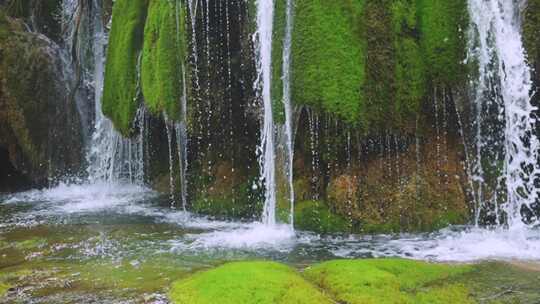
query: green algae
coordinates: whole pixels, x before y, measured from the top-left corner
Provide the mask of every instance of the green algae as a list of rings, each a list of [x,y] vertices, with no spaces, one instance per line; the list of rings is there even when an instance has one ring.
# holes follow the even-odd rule
[[[103,113],[109,117],[113,122],[115,127],[124,135],[129,135],[131,131],[131,127],[138,107],[140,102],[140,93],[138,69],[139,69],[139,57],[143,46],[144,28],[147,14],[148,0],[117,0],[114,5],[113,10],[113,20],[110,35],[105,74],[105,79],[102,104]]]
[[[141,81],[143,94],[146,104],[151,112],[158,115],[165,111],[170,119],[179,119],[181,108],[181,100],[184,90],[184,81],[183,77],[186,73],[187,64],[186,60],[187,56],[186,43],[185,7],[169,1],[151,0],[149,6],[144,33],[144,42],[141,72]]]
[[[417,304],[440,303],[453,303],[457,304],[476,303],[469,296],[469,290],[463,285],[456,283],[446,283],[448,279],[462,275],[472,270],[470,266],[454,266],[399,259],[368,259],[366,260],[344,260],[330,261],[307,268],[304,273],[305,277],[330,294],[337,302],[355,304],[374,304],[413,303]]]
[[[274,304],[284,303],[289,304],[301,304],[334,303],[318,290],[307,282],[290,267],[273,262],[237,262],[227,264],[211,270],[195,274],[183,280],[178,281],[173,284],[170,294],[170,298],[174,304],[206,304],[215,303],[218,298],[220,303],[227,304],[245,303]]]

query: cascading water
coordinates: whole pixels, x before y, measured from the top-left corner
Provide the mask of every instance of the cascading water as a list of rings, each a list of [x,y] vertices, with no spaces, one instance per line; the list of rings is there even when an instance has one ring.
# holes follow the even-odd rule
[[[291,100],[290,79],[292,43],[293,11],[293,0],[287,0],[286,15],[286,24],[283,53],[283,74],[282,78],[283,84],[283,99],[285,114],[285,126],[287,153],[286,171],[289,187],[290,212],[289,217],[289,222],[292,227],[294,227],[294,201],[295,199],[293,174],[294,152],[294,141],[293,124],[294,114]]]
[[[68,34],[65,42],[68,47],[77,49],[77,54],[85,53],[79,50],[81,41],[91,41],[90,48],[94,58],[87,61],[92,63],[87,66],[83,65],[81,69],[88,79],[89,85],[94,89],[94,126],[88,144],[86,158],[88,165],[87,170],[89,183],[126,181],[138,184],[144,183],[144,142],[146,131],[146,111],[142,108],[138,110],[135,126],[139,134],[132,139],[123,138],[114,128],[111,121],[102,114],[101,101],[104,81],[105,53],[108,37],[105,25],[103,24],[102,5],[101,1],[95,0],[88,4],[92,7],[83,11],[81,1],[65,0],[62,4],[62,16],[68,20],[65,24]],[[75,27],[82,27],[82,25],[76,25],[76,14],[89,14],[85,17],[90,19],[86,32],[91,36],[84,39],[75,34]],[[83,57],[79,61],[84,62]]]
[[[263,104],[263,121],[261,129],[261,140],[259,148],[260,157],[261,179],[264,183],[265,187],[265,197],[263,215],[263,223],[267,225],[276,225],[275,211],[276,207],[276,195],[275,164],[274,125],[271,94],[271,75],[272,53],[272,34],[273,28],[274,6],[273,0],[257,0],[257,32],[256,34],[258,75],[255,87],[260,89],[260,94]]]
[[[487,204],[492,205],[487,207],[493,209],[497,222],[501,221],[501,217],[505,217],[509,227],[520,227],[524,226],[523,209],[530,208],[538,196],[534,184],[540,171],[537,162],[539,143],[533,129],[534,122],[533,113],[536,109],[530,104],[531,76],[526,60],[521,38],[519,14],[519,7],[516,1],[498,0],[469,0],[469,10],[472,24],[469,56],[477,63],[479,70],[479,77],[474,84],[476,143],[476,164],[473,171],[473,179],[475,183],[476,199],[479,203],[476,213],[476,220],[478,225],[481,210]],[[489,173],[494,171],[495,176],[489,185]],[[505,214],[499,214],[499,203]],[[502,144],[495,145],[496,141]]]

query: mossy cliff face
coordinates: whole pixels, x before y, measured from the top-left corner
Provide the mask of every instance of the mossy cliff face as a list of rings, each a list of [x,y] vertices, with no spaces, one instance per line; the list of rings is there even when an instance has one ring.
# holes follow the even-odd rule
[[[432,94],[430,88],[463,85],[467,74],[463,62],[466,54],[464,34],[468,25],[466,0],[452,1],[433,0],[411,1],[406,0],[394,1],[354,1],[330,2],[313,0],[296,3],[293,36],[292,83],[294,104],[305,105],[330,113],[347,122],[360,125],[367,133],[381,128],[403,127],[403,123],[413,124],[421,108],[421,103],[429,100]],[[283,18],[276,18],[281,25]],[[280,81],[274,74],[274,81]]]
[[[82,142],[78,112],[68,93],[70,80],[64,78],[61,68],[61,51],[55,43],[37,34],[26,32],[21,21],[6,16],[0,8],[0,148],[7,152],[11,164],[16,171],[24,175],[34,184],[45,184],[48,177],[55,177],[59,174],[74,174],[81,164]],[[2,163],[2,167],[9,165]]]
[[[129,135],[131,131],[131,126],[140,102],[140,81],[138,73],[139,65],[139,57],[143,48],[144,27],[146,19],[149,0],[119,0],[114,3],[113,12],[113,18],[109,44],[107,55],[107,61],[105,75],[105,82],[103,92],[102,107],[104,114],[111,118],[115,126],[122,134]]]
[[[298,228],[328,232],[350,231],[383,232],[437,229],[446,225],[466,223],[469,215],[463,153],[455,104],[466,104],[467,70],[465,65],[467,20],[466,1],[420,0],[377,1],[373,0],[323,1],[296,1],[292,37],[292,100],[296,107],[295,184],[297,207],[296,220]],[[189,207],[196,212],[222,217],[257,218],[261,203],[261,186],[258,182],[256,144],[259,140],[260,106],[251,85],[256,75],[252,36],[254,15],[253,2],[238,4],[204,3],[193,17],[184,4],[179,11],[176,3],[163,1],[139,1],[127,8],[123,1],[116,1],[107,66],[104,111],[124,134],[129,134],[135,110],[144,102],[156,118],[166,111],[168,118],[178,119],[183,89],[188,92],[189,170]],[[272,77],[272,94],[276,123],[282,123],[284,118],[282,99],[283,50],[286,25],[286,0],[275,1]],[[168,164],[166,154],[160,153],[160,163],[152,176],[167,191]],[[279,191],[280,216],[284,220],[288,212],[285,191]],[[167,152],[167,137],[164,129],[153,147]],[[141,78],[136,76],[141,51]],[[184,89],[183,75],[188,75]],[[278,178],[286,176],[278,171]]]
[[[333,1],[312,0],[297,2],[295,6],[295,14],[292,49],[292,98],[297,105],[306,105],[332,113],[349,122],[356,123],[365,109],[365,101],[360,89],[365,79],[365,43],[361,26],[364,1]]]
[[[409,135],[386,132],[365,139],[359,132],[333,120],[327,116],[311,113],[305,121],[300,120],[296,142],[294,172],[296,200],[295,217],[295,226],[300,229],[328,232],[342,231],[366,233],[416,231],[431,231],[453,224],[464,224],[468,222],[470,213],[464,155],[453,101],[441,96],[436,101],[439,106],[423,107],[420,121],[426,121],[425,115],[436,113],[439,119],[433,122],[419,123],[417,132]],[[316,128],[308,121],[315,121]],[[316,205],[305,201],[317,201]]]

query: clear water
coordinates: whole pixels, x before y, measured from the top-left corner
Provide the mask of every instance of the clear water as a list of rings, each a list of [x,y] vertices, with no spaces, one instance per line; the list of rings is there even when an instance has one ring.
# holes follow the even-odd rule
[[[166,303],[166,291],[172,280],[181,278],[194,271],[215,266],[226,261],[257,259],[275,260],[299,267],[335,258],[401,257],[439,262],[472,262],[488,260],[525,261],[540,261],[540,230],[530,229],[523,230],[481,229],[470,227],[455,227],[428,234],[376,235],[341,235],[321,236],[310,232],[292,231],[289,225],[272,225],[214,220],[177,209],[171,209],[168,195],[160,195],[145,187],[131,184],[96,183],[83,185],[60,185],[52,189],[38,190],[0,196],[0,281],[7,279],[18,288],[8,293],[8,299],[38,299],[46,303],[58,303],[59,299],[85,303],[93,301],[115,303]]]

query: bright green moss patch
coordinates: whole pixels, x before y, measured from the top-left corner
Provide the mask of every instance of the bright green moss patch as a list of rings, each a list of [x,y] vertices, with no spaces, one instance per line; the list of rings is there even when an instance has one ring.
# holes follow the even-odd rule
[[[139,104],[139,84],[138,67],[139,57],[143,44],[143,36],[144,28],[147,12],[148,0],[118,0],[114,3],[113,14],[113,20],[108,49],[102,105],[103,111],[113,122],[116,128],[125,135],[128,135]]]
[[[350,223],[344,218],[333,213],[325,203],[318,201],[305,201],[296,203],[295,208],[294,217],[295,229],[304,230],[320,233],[337,233],[350,231]]]
[[[184,6],[180,7],[171,1],[151,0],[144,32],[144,42],[141,77],[143,93],[146,105],[155,114],[159,114],[164,111],[168,114],[169,118],[178,119],[181,111],[181,99],[184,88],[183,74],[186,68],[185,10]]]
[[[320,287],[329,292],[337,302],[355,304],[394,304],[403,303],[418,304],[449,303],[462,304],[475,303],[469,296],[469,290],[462,285],[446,283],[448,279],[459,276],[472,270],[469,266],[454,266],[438,264],[432,264],[416,261],[396,259],[369,259],[367,260],[340,260],[327,262],[308,268],[305,272],[306,277]]]
[[[426,63],[429,68],[428,73],[432,81],[436,84],[443,84],[450,85],[458,83],[463,79],[466,74],[466,68],[464,62],[466,55],[466,42],[465,35],[467,31],[468,22],[467,3],[465,0],[457,0],[453,1],[441,0],[418,0],[418,5],[421,35],[421,43]]]
[[[209,304],[218,302],[222,304],[254,303],[263,304],[306,304],[333,303],[317,289],[308,283],[292,269],[284,265],[272,262],[238,262],[224,265],[215,269],[195,274],[189,278],[175,282],[172,287],[170,294],[170,298],[174,304]]]
[[[295,18],[293,31],[292,60],[292,95],[294,103],[309,105],[336,114],[341,118],[349,122],[356,122],[363,108],[361,89],[364,79],[364,40],[360,39],[363,2],[358,0],[344,1],[308,0],[295,2]]]

